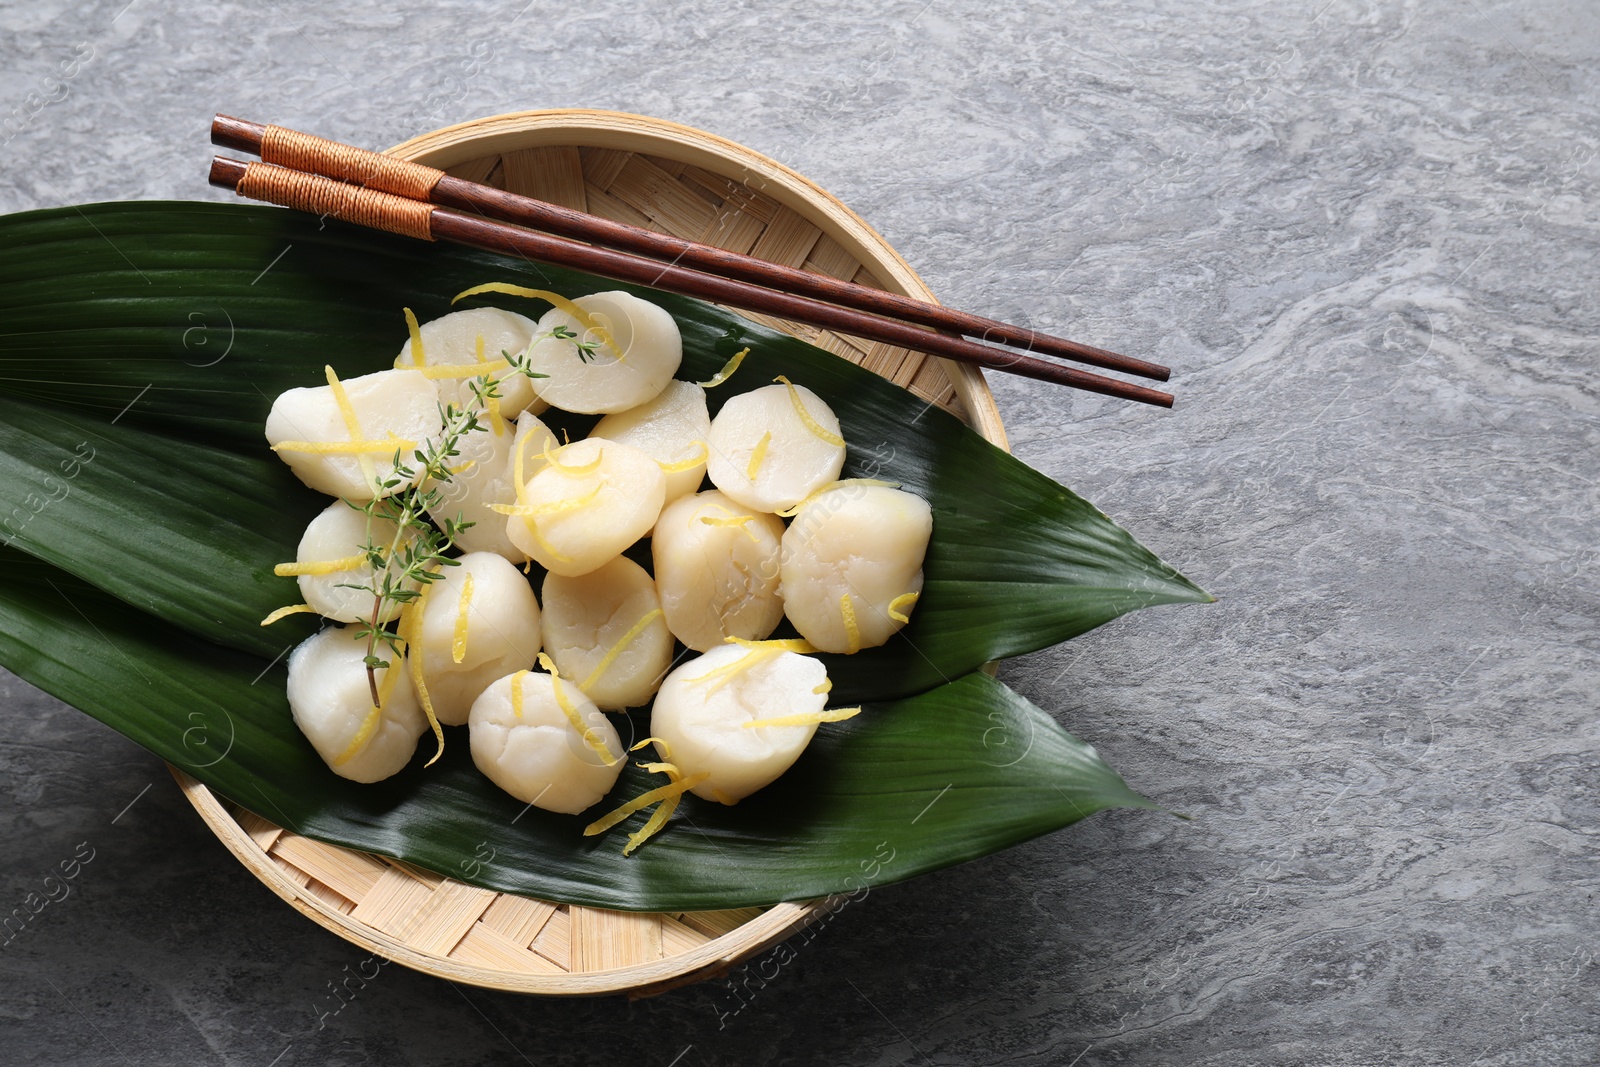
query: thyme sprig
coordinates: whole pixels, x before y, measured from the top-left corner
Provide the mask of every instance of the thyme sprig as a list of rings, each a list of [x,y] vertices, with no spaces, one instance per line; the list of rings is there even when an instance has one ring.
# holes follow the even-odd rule
[[[550,336],[555,339],[562,340],[573,340],[580,361],[587,364],[594,360],[596,352],[602,344],[597,340],[576,340],[578,334],[564,325],[556,325],[552,330]]]
[[[459,561],[445,554],[457,548],[459,534],[472,526],[459,512],[430,523],[429,514],[440,510],[447,500],[441,488],[461,471],[451,463],[461,455],[460,444],[465,436],[488,428],[481,418],[487,411],[491,400],[501,399],[501,383],[518,377],[541,378],[548,376],[531,370],[528,357],[532,344],[519,355],[500,353],[510,366],[500,377],[469,379],[471,399],[464,407],[453,403],[440,405],[443,431],[407,456],[398,448],[392,456],[392,472],[376,484],[382,496],[354,506],[366,516],[366,539],[361,549],[372,569],[373,579],[364,585],[346,585],[372,593],[373,610],[357,632],[368,640],[364,659],[373,707],[382,706],[375,671],[389,667],[391,662],[378,652],[381,643],[396,660],[403,654],[401,635],[389,629],[384,616],[419,599],[425,586],[439,579],[443,567],[459,565]],[[375,543],[374,528],[379,519],[394,523],[395,532],[386,544]],[[549,335],[557,338],[572,332],[558,326]]]

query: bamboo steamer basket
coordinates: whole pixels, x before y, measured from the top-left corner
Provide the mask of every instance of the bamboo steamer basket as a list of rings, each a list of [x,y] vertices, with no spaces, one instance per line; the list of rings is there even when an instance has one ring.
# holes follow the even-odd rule
[[[826,900],[716,912],[628,913],[554,903],[481,889],[391,859],[312,841],[221,798],[177,768],[171,768],[184,793],[216,836],[252,874],[303,914],[347,941],[409,968],[474,986],[537,995],[649,995],[722,974],[803,927],[828,908]],[[832,196],[789,168],[729,140],[664,120],[598,110],[543,110],[488,117],[427,133],[388,150],[388,154],[438,167],[456,175],[640,226],[930,301],[934,296],[914,271],[879,234]],[[770,317],[747,315],[857,363],[963,418],[989,441],[1006,448],[1005,430],[983,376],[974,367]]]

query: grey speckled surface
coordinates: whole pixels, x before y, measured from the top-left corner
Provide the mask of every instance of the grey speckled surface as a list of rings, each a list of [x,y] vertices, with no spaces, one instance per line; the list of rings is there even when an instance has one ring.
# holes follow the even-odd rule
[[[737,1015],[726,986],[707,985],[648,1001],[543,1002],[461,989],[393,967],[320,1030],[313,1004],[360,952],[303,920],[252,880],[204,830],[152,756],[9,676],[0,681],[0,892],[19,900],[82,841],[95,850],[68,899],[50,906],[0,956],[0,1062],[103,1064],[899,1063],[1564,1066],[1600,1062],[1597,669],[1600,213],[1595,194],[1600,13],[1579,0],[1056,5],[1040,0],[1003,12],[966,0],[860,5],[533,3],[508,35],[517,3],[349,4],[47,0],[0,5],[0,111],[25,128],[0,146],[0,210],[116,198],[205,198],[206,123],[220,109],[377,146],[466,117],[540,106],[597,106],[671,117],[744,142],[808,173],[876,224],[947,300],[1171,362],[1182,405],[1170,416],[1009,380],[993,383],[1019,456],[1086,494],[1224,599],[1212,608],[1151,610],[1005,668],[1004,678],[1100,748],[1132,783],[1195,821],[1137,812],[1107,815],[1000,856],[878,892],[843,913]],[[479,40],[495,52],[482,75],[455,77]],[[50,80],[61,62],[93,51],[61,91]],[[33,113],[29,93],[65,95]]]

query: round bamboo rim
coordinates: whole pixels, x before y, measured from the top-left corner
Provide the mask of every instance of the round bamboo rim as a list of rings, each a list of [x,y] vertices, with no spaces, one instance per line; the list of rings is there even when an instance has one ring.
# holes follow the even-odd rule
[[[481,987],[536,995],[573,996],[619,993],[642,997],[723,974],[830,911],[830,900],[716,912],[630,913],[559,904],[481,889],[397,861],[310,840],[222,799],[176,767],[171,769],[185,795],[223,844],[257,878],[304,915],[355,945],[417,971]],[[407,141],[387,153],[483,182],[630,223],[931,301],[927,285],[878,233],[831,195],[791,169],[730,140],[664,120],[599,110],[548,110],[513,113],[457,124]],[[1005,429],[981,372],[973,367],[777,319],[748,315],[851,360],[960,416],[992,443],[1007,448]]]

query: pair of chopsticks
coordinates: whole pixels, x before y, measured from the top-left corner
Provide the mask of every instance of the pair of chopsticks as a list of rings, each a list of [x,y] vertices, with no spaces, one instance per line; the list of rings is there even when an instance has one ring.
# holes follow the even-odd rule
[[[1172,407],[1172,394],[1043,359],[1038,353],[1162,381],[1171,375],[1167,367],[983,317],[644,229],[451,176],[440,170],[280,127],[218,115],[212,125],[213,144],[261,156],[261,163],[214,157],[209,180],[242,196],[427,240],[446,240],[771,315],[1009,373],[1163,407]]]

